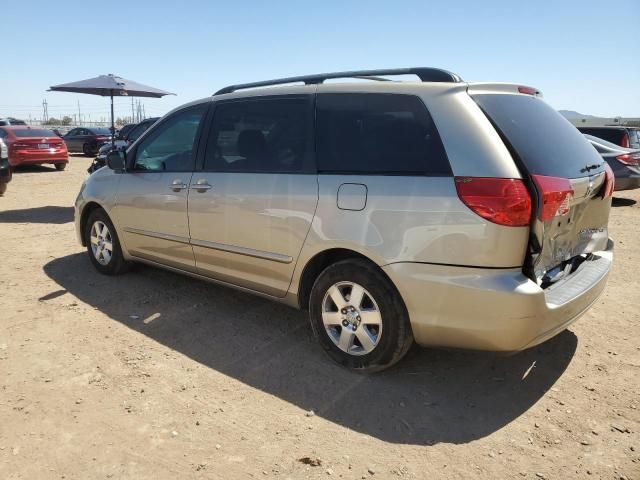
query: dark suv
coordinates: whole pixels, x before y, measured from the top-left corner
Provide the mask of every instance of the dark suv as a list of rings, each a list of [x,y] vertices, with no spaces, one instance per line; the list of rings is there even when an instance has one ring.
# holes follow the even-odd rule
[[[581,127],[577,127],[580,132],[594,136],[615,144],[626,148],[639,149],[640,147],[640,128],[635,127],[613,126],[585,127],[579,126]]]

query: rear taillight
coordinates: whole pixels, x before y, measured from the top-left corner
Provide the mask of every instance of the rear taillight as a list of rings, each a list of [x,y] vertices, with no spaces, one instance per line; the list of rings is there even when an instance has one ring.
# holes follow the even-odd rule
[[[629,148],[630,146],[630,141],[629,137],[627,133],[625,133],[622,138],[621,141],[621,146],[625,148]]]
[[[31,146],[31,145],[23,143],[13,143],[11,146],[12,148],[17,150],[18,149],[30,148]]]
[[[523,181],[519,179],[473,177],[455,177],[455,184],[459,198],[473,211],[484,219],[500,225],[509,226],[528,226],[531,219],[532,205],[531,198]]]
[[[631,166],[639,166],[640,164],[640,157],[635,157],[630,154],[624,154],[616,157],[617,160],[626,165]]]
[[[614,191],[615,183],[615,177],[613,172],[609,165],[605,163],[605,181],[602,188],[601,192],[604,199],[612,197]]]
[[[574,193],[569,180],[565,178],[536,175],[532,175],[533,180],[537,187],[541,200],[542,205],[539,214],[539,219],[542,221],[550,220],[557,216],[562,216],[569,213],[571,199]]]

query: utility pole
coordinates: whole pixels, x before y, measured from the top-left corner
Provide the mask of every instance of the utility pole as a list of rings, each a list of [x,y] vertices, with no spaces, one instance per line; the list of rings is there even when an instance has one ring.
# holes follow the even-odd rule
[[[42,106],[43,104],[43,122],[47,122],[48,120],[48,105],[46,99],[43,99]]]
[[[142,105],[143,111],[142,115],[143,117],[143,121],[146,117],[145,105],[144,104]]]
[[[80,108],[80,104],[79,99],[77,103],[78,105],[78,122],[82,127],[81,115]]]
[[[135,123],[134,118],[134,99],[135,98],[131,97],[131,110],[132,114],[131,119],[131,123]]]

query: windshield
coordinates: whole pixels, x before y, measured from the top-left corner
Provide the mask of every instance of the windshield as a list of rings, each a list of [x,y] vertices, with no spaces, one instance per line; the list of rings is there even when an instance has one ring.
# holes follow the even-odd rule
[[[578,178],[601,172],[605,164],[597,152],[573,125],[540,98],[528,95],[502,94],[477,94],[472,97],[492,121],[507,142],[511,145],[530,174],[567,178]]]

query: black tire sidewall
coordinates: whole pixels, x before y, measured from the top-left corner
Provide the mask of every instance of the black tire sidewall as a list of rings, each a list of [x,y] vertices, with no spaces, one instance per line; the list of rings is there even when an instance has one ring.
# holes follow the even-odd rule
[[[318,277],[312,289],[309,305],[310,320],[313,333],[327,354],[338,363],[350,369],[367,372],[375,372],[389,367],[402,358],[413,342],[413,338],[406,307],[394,285],[378,267],[366,261],[358,260],[348,260],[339,262],[325,269]],[[382,318],[382,331],[380,341],[373,351],[364,355],[350,355],[338,348],[326,332],[322,319],[322,303],[327,290],[333,285],[341,281],[358,283],[372,295],[380,310]]]
[[[65,170],[67,165],[66,163],[57,163],[53,166],[57,169],[55,170],[61,171]]]
[[[90,213],[85,226],[84,237],[89,257],[92,264],[100,273],[108,275],[116,275],[126,270],[127,263],[124,259],[117,233],[113,224],[104,210],[100,209],[96,209]],[[91,246],[90,237],[91,228],[96,221],[101,221],[106,224],[111,234],[113,248],[111,261],[106,265],[101,265],[94,256]]]

